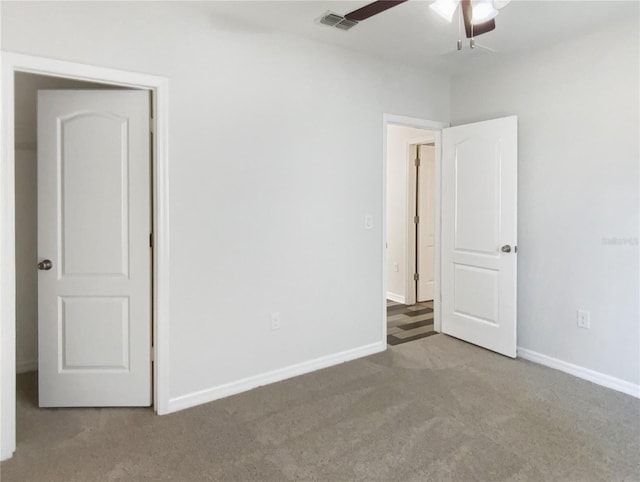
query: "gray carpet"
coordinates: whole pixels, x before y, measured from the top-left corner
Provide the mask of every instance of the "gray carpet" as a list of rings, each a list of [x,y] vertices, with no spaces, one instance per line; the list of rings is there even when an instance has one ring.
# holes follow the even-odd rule
[[[631,481],[640,480],[640,401],[544,367],[519,360],[514,361],[440,334],[393,347],[382,353],[160,418],[147,409],[38,409],[35,405],[35,373],[19,376],[18,450],[13,458],[1,465],[2,481],[109,481],[113,480],[238,481],[314,480],[513,481]]]

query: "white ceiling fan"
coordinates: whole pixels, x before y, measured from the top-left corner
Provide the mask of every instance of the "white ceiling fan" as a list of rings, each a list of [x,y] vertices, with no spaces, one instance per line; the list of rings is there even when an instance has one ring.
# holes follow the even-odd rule
[[[499,10],[506,6],[511,0],[436,0],[429,5],[431,9],[446,20],[451,23],[456,12],[459,11],[459,26],[460,32],[457,44],[458,51],[462,50],[461,32],[463,22],[465,27],[466,37],[470,40],[469,45],[471,49],[481,48],[490,51],[494,50],[476,43],[474,38],[480,35],[496,29],[495,17],[499,14]],[[348,30],[354,27],[359,23],[373,16],[406,2],[408,0],[377,0],[349,13],[342,15],[329,11],[319,18],[317,22],[342,30]]]
[[[463,16],[467,39],[472,38],[495,29],[495,17],[499,14],[499,10],[508,4],[511,0],[435,0],[429,7],[449,22],[451,22],[456,11],[460,7]],[[402,4],[408,0],[377,0],[351,12],[342,15],[329,11],[318,19],[320,23],[343,30],[349,30],[361,22],[375,15]]]
[[[482,48],[490,51],[494,51],[487,47],[480,45],[475,42],[475,37],[493,30],[496,28],[495,20],[500,10],[508,4],[511,0],[437,0],[430,5],[431,9],[451,24],[455,13],[459,10],[459,29],[461,32],[463,20],[464,22],[466,37],[470,40],[469,45],[471,49]],[[462,45],[461,34],[456,45],[458,50],[462,50]]]

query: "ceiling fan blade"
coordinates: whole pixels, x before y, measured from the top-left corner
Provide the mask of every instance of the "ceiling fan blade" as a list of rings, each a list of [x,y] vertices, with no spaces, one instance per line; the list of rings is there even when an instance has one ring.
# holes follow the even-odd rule
[[[408,0],[378,0],[358,9],[344,15],[347,20],[356,21],[362,21],[384,11],[407,1]]]
[[[475,37],[493,30],[496,28],[495,19],[492,19],[482,23],[472,25],[472,13],[471,0],[461,0],[461,5],[465,27],[466,37],[469,38]]]

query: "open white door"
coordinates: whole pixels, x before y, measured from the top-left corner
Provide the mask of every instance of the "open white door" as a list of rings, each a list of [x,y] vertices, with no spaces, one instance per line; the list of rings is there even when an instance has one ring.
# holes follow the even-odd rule
[[[443,129],[442,148],[442,261],[441,265],[442,315],[442,332],[511,357],[516,357],[517,201],[517,116]]]
[[[435,148],[433,144],[425,145],[418,145],[418,156],[420,160],[418,168],[416,196],[417,196],[417,214],[419,221],[416,226],[416,261],[419,278],[416,284],[416,301],[421,302],[434,300],[434,242],[435,220]]]
[[[62,91],[39,91],[38,96],[38,202],[39,304],[38,308],[39,370],[39,398],[41,407],[102,406],[149,406],[151,402],[151,239],[149,93],[145,91],[67,90]]]

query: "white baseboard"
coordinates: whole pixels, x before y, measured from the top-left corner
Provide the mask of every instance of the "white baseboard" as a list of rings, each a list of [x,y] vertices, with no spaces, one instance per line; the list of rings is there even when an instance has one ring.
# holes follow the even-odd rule
[[[405,296],[404,296],[394,293],[388,291],[386,295],[387,299],[396,302],[400,303],[405,304]]]
[[[586,368],[563,361],[537,352],[520,347],[517,347],[517,357],[539,364],[570,374],[577,377],[594,383],[635,397],[640,399],[640,385],[639,385]]]
[[[16,373],[24,373],[28,372],[37,371],[38,369],[38,361],[37,359],[35,360],[21,361],[17,361],[16,364]]]
[[[318,358],[281,369],[275,370],[222,385],[173,398],[169,400],[168,413],[174,412],[206,403],[266,385],[349,361],[383,351],[387,348],[386,342],[381,341],[335,354]]]

